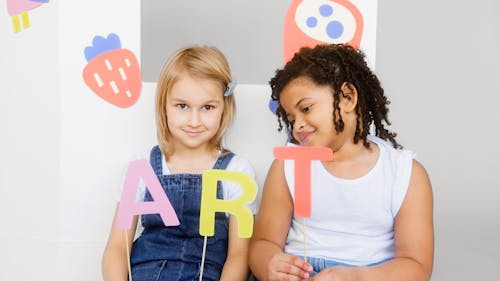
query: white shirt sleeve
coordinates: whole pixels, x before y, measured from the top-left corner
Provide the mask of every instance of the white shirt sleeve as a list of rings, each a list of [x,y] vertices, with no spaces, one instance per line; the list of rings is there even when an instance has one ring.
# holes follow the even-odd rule
[[[252,166],[249,161],[237,155],[235,155],[225,170],[240,172],[244,173],[248,175],[256,182],[256,175],[254,170]],[[229,200],[235,199],[241,196],[242,190],[239,184],[231,181],[222,181],[223,187],[223,193],[224,199]],[[258,208],[256,199],[255,199],[247,205],[253,214],[256,214]]]
[[[395,183],[393,188],[392,197],[392,213],[395,218],[404,200],[408,190],[410,181],[413,164],[413,160],[416,154],[411,151],[407,150],[400,151],[400,156],[397,160],[397,171],[395,177]]]

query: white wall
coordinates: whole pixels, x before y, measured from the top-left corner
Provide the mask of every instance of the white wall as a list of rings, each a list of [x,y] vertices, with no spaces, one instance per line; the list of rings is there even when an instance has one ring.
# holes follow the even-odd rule
[[[499,68],[500,62],[500,2],[496,0],[458,1],[424,1],[380,1],[379,8],[377,42],[377,72],[392,102],[390,116],[399,139],[404,145],[417,153],[417,158],[427,168],[432,181],[435,199],[436,256],[433,280],[495,280],[500,274],[500,186],[498,179],[500,151],[498,129],[500,118],[498,107],[500,100]]]
[[[101,254],[112,216],[114,190],[118,183],[129,152],[137,150],[139,145],[146,145],[154,139],[153,123],[140,123],[140,117],[149,120],[153,117],[148,97],[143,97],[133,108],[125,110],[116,108],[97,97],[87,88],[82,79],[82,71],[86,63],[83,48],[91,44],[94,36],[118,33],[124,47],[139,55],[139,31],[140,1],[104,1],[92,0],[87,1],[53,1],[29,12],[31,27],[18,33],[14,33],[4,4],[0,12],[1,25],[0,32],[1,43],[0,68],[3,99],[0,103],[1,120],[0,197],[2,201],[0,209],[4,217],[4,223],[0,230],[0,242],[2,253],[0,260],[0,280],[99,280]]]
[[[61,95],[61,156],[59,205],[58,254],[57,266],[59,280],[101,280],[100,265],[103,246],[108,234],[114,208],[113,201],[122,172],[131,151],[152,141],[154,137],[152,119],[151,96],[143,95],[133,107],[126,109],[117,108],[97,97],[83,82],[82,72],[86,62],[83,52],[84,47],[91,45],[93,37],[97,35],[106,36],[111,32],[119,35],[123,48],[129,49],[139,57],[140,51],[139,39],[140,35],[140,1],[110,1],[90,0],[88,1],[59,1],[59,12],[58,16],[60,20],[59,51],[61,70],[59,74],[59,87]]]
[[[58,26],[57,9],[42,6],[30,12],[31,27],[17,34],[13,33],[11,21],[3,2],[0,9],[0,43],[0,82],[1,88],[0,117],[0,212],[2,216],[2,225],[0,229],[0,280],[50,280],[49,276],[53,276],[56,252],[55,248],[58,210],[57,205],[59,193],[59,179],[61,99],[58,89]]]

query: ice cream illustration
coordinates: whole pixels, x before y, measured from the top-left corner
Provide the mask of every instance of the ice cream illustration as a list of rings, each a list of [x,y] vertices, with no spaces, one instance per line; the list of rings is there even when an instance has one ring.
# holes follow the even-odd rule
[[[118,35],[111,33],[106,38],[99,36],[95,36],[93,40],[93,45],[85,48],[84,53],[88,62],[83,71],[83,80],[90,89],[100,97],[106,101],[116,106],[123,108],[129,107],[135,103],[139,98],[142,84],[142,80],[140,66],[136,57],[130,50],[121,48],[121,43]]]
[[[304,46],[314,46],[321,43],[347,43],[358,49],[363,31],[363,19],[362,15],[356,6],[348,0],[293,0],[288,9],[285,20],[284,29],[283,53],[285,62],[292,58],[294,53]]]
[[[7,7],[8,13],[12,18],[13,29],[15,33],[20,32],[22,27],[25,29],[30,27],[30,23],[29,18],[28,11],[36,8],[40,6],[45,3],[49,2],[49,0],[7,0]]]

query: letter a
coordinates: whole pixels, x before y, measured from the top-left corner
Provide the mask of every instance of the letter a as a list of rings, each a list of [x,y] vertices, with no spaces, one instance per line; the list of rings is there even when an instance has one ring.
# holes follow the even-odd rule
[[[159,181],[150,164],[147,160],[137,160],[130,163],[127,170],[126,177],[121,199],[119,206],[117,218],[117,227],[123,229],[128,229],[131,227],[133,216],[141,214],[154,214],[158,213],[166,226],[172,226],[179,225],[179,220],[168,198],[164,192]],[[136,195],[140,178],[142,178],[154,201],[142,202],[136,202]]]

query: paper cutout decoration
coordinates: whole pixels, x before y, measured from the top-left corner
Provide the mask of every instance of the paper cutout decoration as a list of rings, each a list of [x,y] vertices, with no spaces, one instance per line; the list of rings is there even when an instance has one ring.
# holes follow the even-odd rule
[[[88,62],[83,71],[83,79],[86,84],[93,92],[106,101],[116,106],[123,108],[132,106],[138,99],[140,95],[142,84],[142,80],[140,66],[134,53],[127,49],[121,48],[121,43],[119,38],[116,34],[110,33],[107,38],[99,36],[95,36],[93,40],[93,45],[85,48],[84,53]]]
[[[13,31],[16,33],[20,32],[22,28],[26,29],[30,27],[30,23],[29,18],[28,11],[37,8],[43,4],[48,2],[48,0],[7,0],[7,6],[8,14],[12,17]]]
[[[119,206],[117,218],[117,227],[121,229],[130,229],[134,215],[151,214],[159,214],[165,226],[175,226],[180,224],[174,209],[165,193],[164,192],[159,181],[148,160],[137,160],[129,163],[121,199]],[[142,178],[154,201],[142,202],[136,202],[136,195],[140,178]]]
[[[331,149],[326,147],[322,147],[306,146],[302,147],[298,146],[299,147],[274,147],[274,156],[276,159],[289,160],[294,160],[294,211],[295,215],[304,218],[311,216],[311,160],[318,160],[327,161],[333,159],[333,153]]]
[[[364,23],[362,15],[356,6],[348,0],[293,0],[288,9],[285,18],[284,29],[283,52],[285,62],[289,61],[293,56],[301,47],[306,46],[313,47],[318,44],[325,43],[347,43],[358,49],[360,45],[362,36]]]
[[[253,214],[245,205],[251,202],[256,197],[257,191],[257,186],[254,180],[246,174],[239,172],[223,170],[208,170],[203,173],[202,180],[202,192],[200,216],[200,226],[199,233],[203,236],[214,236],[215,212],[230,212],[237,218],[238,224],[238,236],[244,238],[248,238],[252,236],[253,230]],[[232,181],[239,184],[242,190],[242,195],[236,199],[230,200],[216,199],[217,185],[218,180]]]
[[[268,106],[270,111],[274,114],[276,114],[277,113],[277,109],[279,105],[279,103],[277,101],[270,99]]]

